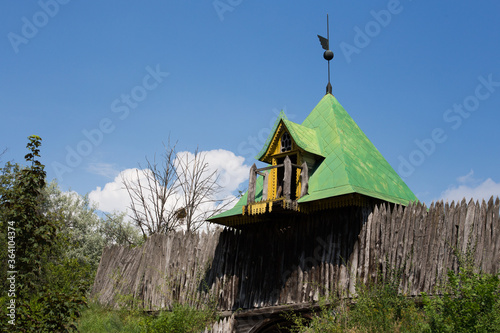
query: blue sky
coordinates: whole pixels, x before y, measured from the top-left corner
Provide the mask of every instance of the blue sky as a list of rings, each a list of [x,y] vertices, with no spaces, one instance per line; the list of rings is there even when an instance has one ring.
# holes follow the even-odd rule
[[[496,1],[418,1],[404,0],[291,2],[287,1],[210,0],[204,1],[110,1],[42,0],[37,1],[4,1],[0,3],[0,149],[9,148],[2,159],[23,162],[28,135],[37,134],[43,138],[42,157],[49,179],[57,178],[62,188],[84,194],[114,182],[117,175],[161,151],[163,142],[170,138],[178,143],[179,150],[227,151],[239,170],[251,165],[279,111],[284,109],[290,120],[301,123],[323,96],[327,79],[327,65],[316,34],[326,35],[326,13],[330,14],[330,45],[336,56],[331,64],[333,93],[369,138],[419,198],[426,203],[442,197],[500,195],[500,44],[500,3]],[[247,186],[237,177],[238,187]]]

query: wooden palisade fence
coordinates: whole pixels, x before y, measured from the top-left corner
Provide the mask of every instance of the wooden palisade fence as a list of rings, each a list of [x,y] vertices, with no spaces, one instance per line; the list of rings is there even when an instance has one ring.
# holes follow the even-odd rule
[[[197,305],[214,299],[220,311],[229,313],[237,310],[306,304],[317,301],[321,296],[335,291],[347,297],[354,295],[356,282],[388,277],[392,271],[401,271],[400,292],[414,296],[424,292],[432,294],[433,288],[449,269],[457,271],[458,262],[453,248],[465,253],[468,243],[475,247],[475,263],[484,272],[495,273],[500,271],[500,225],[499,212],[500,200],[491,198],[488,202],[434,203],[428,208],[420,203],[403,206],[382,205],[372,208],[349,207],[309,214],[292,214],[277,221],[249,226],[243,230],[223,229],[209,235],[185,234],[181,232],[150,237],[142,247],[132,248],[113,246],[104,250],[93,288],[92,293],[102,305],[119,307],[120,295],[129,295],[139,305],[150,311],[168,308],[175,302]]]

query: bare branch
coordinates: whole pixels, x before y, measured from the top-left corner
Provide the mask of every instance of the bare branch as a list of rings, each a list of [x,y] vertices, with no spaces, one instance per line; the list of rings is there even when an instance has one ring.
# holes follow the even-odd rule
[[[187,231],[194,232],[207,223],[206,220],[225,209],[233,201],[226,198],[217,198],[222,189],[219,183],[218,171],[211,171],[203,153],[197,149],[195,153],[177,154],[174,146],[167,145],[160,163],[154,157],[153,161],[146,159],[146,167],[135,172],[134,180],[122,179],[123,184],[127,191],[131,200],[130,208],[132,221],[141,229],[144,236],[148,236],[154,233],[168,233],[183,228]]]

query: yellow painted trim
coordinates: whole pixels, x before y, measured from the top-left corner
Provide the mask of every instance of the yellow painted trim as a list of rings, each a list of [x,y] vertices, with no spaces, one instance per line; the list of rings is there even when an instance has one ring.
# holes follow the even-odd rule
[[[277,154],[280,153],[281,145],[281,136],[284,131],[285,127],[284,123],[281,121],[275,133],[275,134],[270,143],[268,149],[264,155],[261,160],[269,163],[272,156]],[[293,137],[292,139],[292,145],[293,143]]]
[[[277,169],[271,169],[269,174],[268,185],[268,195],[267,199],[270,200],[275,199],[276,195],[277,188],[276,183],[277,185]],[[277,165],[277,160],[276,158],[272,158],[272,164],[273,166]]]
[[[301,191],[301,169],[298,169],[297,167],[296,174],[296,185],[297,183],[296,190],[296,197],[297,201],[300,197]],[[297,165],[299,165],[299,167],[302,163],[301,154],[299,153],[297,153]]]
[[[365,197],[358,194],[350,194],[337,197],[333,197],[317,201],[308,202],[308,203],[299,204],[302,212],[307,213],[316,211],[332,209],[353,206],[361,207],[369,205],[370,201]]]

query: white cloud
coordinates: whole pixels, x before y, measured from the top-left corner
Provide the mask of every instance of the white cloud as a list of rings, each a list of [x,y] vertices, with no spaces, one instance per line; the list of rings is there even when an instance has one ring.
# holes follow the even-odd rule
[[[479,179],[474,178],[474,173],[472,169],[468,174],[457,178],[459,185],[454,185],[450,187],[441,194],[441,199],[447,200],[450,202],[454,200],[455,202],[460,201],[464,198],[468,201],[471,199],[488,201],[491,196],[500,197],[500,183],[497,183],[490,178],[483,181]]]
[[[91,172],[91,173],[103,176],[108,178],[112,178],[116,177],[119,173],[119,171],[115,168],[113,164],[105,163],[90,163],[87,168],[87,171]]]
[[[201,152],[205,157],[205,162],[208,163],[209,173],[216,170],[219,174],[219,183],[222,187],[222,190],[217,197],[227,199],[229,198],[234,199],[233,193],[243,182],[247,181],[250,167],[244,164],[244,158],[236,155],[230,151],[220,149]],[[130,198],[122,183],[123,178],[134,182],[137,177],[137,171],[142,181],[146,181],[141,170],[135,168],[123,170],[117,175],[112,182],[107,183],[104,188],[98,187],[89,193],[89,198],[98,204],[99,209],[106,212],[121,211],[126,211],[130,205]],[[185,151],[177,154],[177,158],[186,158],[191,159],[195,156],[193,153]],[[204,205],[213,205],[211,202]]]
[[[205,158],[205,162],[208,163],[208,172],[211,173],[217,171],[219,178],[218,184],[222,187],[222,192],[220,193],[220,197],[225,197],[231,195],[244,181],[248,180],[250,166],[244,164],[245,158],[241,156],[236,156],[233,152],[221,149],[215,150],[201,152]],[[187,158],[191,161],[194,157],[194,154],[190,152],[185,151],[177,154],[177,158]]]
[[[97,204],[99,210],[110,213],[116,211],[122,212],[127,211],[130,201],[129,196],[122,183],[123,178],[131,180],[135,177],[138,169],[134,168],[135,169],[127,169],[121,172],[115,177],[113,182],[107,183],[104,188],[98,187],[89,193],[89,199]]]

